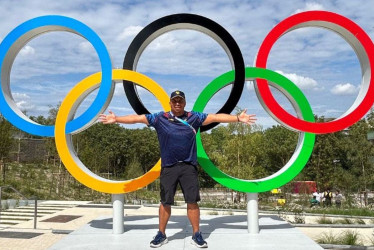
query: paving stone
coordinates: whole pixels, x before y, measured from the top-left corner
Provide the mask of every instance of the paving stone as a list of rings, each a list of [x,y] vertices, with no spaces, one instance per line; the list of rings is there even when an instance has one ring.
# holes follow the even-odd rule
[[[42,233],[24,232],[8,232],[0,231],[0,238],[9,238],[26,239],[30,239],[38,236],[44,234]]]
[[[65,223],[81,217],[83,216],[67,215],[57,215],[59,216],[55,216],[48,219],[43,220],[40,222],[50,222]]]

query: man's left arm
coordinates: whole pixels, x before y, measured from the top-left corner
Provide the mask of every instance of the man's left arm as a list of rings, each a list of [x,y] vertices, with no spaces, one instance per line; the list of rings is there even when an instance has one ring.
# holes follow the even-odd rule
[[[246,112],[247,110],[246,109],[237,115],[223,114],[208,114],[207,118],[205,120],[202,125],[208,125],[208,124],[216,122],[221,123],[226,123],[241,122],[250,125],[254,123],[258,119],[256,119],[254,114],[247,114]]]

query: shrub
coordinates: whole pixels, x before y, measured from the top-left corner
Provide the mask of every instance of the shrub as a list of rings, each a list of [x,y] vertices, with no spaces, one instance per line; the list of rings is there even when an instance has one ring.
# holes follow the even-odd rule
[[[320,235],[316,240],[319,244],[339,244],[339,237],[335,236],[330,230],[329,232],[325,232]]]
[[[357,231],[347,230],[345,231],[339,235],[334,235],[331,231],[322,233],[316,240],[319,244],[329,244],[348,245],[362,245],[362,243],[360,239],[361,238],[360,234]]]
[[[357,231],[347,230],[345,231],[344,231],[340,237],[340,244],[345,245],[362,245],[360,238],[360,234]]]
[[[333,224],[333,223],[332,219],[328,218],[327,218],[324,216],[317,219],[317,221],[318,224]]]
[[[351,219],[347,218],[342,218],[344,219],[339,219],[334,221],[333,223],[336,224],[353,224],[353,221]]]
[[[218,215],[218,212],[216,211],[209,211],[208,214],[211,215]]]
[[[362,219],[356,219],[355,222],[355,224],[366,224],[364,220]]]

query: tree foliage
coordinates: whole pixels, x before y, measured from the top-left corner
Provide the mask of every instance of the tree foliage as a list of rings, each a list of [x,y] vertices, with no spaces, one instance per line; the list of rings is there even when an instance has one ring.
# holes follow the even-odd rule
[[[9,155],[11,147],[14,141],[13,136],[13,132],[15,131],[12,126],[0,113],[0,161],[2,161],[2,159],[7,158]]]
[[[278,125],[265,129],[258,125],[248,126],[238,123],[234,123],[226,125],[220,125],[208,132],[201,134],[205,150],[215,165],[224,172],[234,177],[244,179],[256,179],[266,177],[280,170],[289,160],[295,150],[299,134]],[[374,113],[370,112],[366,117],[346,130],[334,133],[317,135],[312,155],[301,174],[297,175],[297,180],[309,180],[316,181],[319,188],[337,188],[352,191],[374,189],[374,146],[367,138],[368,133],[374,130]],[[159,147],[156,132],[152,129],[147,127],[140,129],[127,129],[117,124],[111,125],[96,123],[85,131],[73,136],[73,144],[79,158],[91,171],[105,178],[120,180],[135,178],[149,171],[160,158]],[[0,115],[0,157],[7,157],[14,137],[22,132],[14,128]],[[54,124],[59,106],[50,109],[48,117],[39,116],[30,118],[41,124],[50,125]],[[199,166],[201,187],[213,187],[220,186]],[[58,155],[55,147],[54,138],[43,138],[48,146],[48,155],[58,160]],[[316,117],[318,122],[324,121],[323,117]]]

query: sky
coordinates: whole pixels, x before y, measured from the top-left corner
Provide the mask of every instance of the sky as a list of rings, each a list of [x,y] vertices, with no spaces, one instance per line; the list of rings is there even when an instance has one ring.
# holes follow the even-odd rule
[[[80,0],[49,1],[41,0],[22,0],[12,1],[0,0],[0,41],[4,40],[8,33],[25,21],[42,15],[61,15],[73,18],[87,25],[102,39],[111,57],[113,68],[122,68],[124,57],[132,40],[146,25],[164,16],[180,13],[190,13],[204,16],[216,22],[225,28],[236,41],[243,55],[246,66],[252,66],[258,50],[263,40],[273,27],[286,18],[300,12],[312,10],[322,10],[334,12],[350,19],[360,26],[374,40],[374,5],[372,0],[342,1],[306,1],[298,0],[292,1],[258,0],[172,1],[160,0],[156,1]],[[333,32],[325,29],[311,27],[294,30],[281,37],[275,44],[270,53],[267,68],[282,74],[291,80],[303,91],[316,115],[328,117],[339,117],[347,111],[357,97],[361,82],[361,71],[360,64],[352,47],[342,38]],[[29,115],[40,115],[47,116],[50,108],[56,106],[76,84],[84,78],[101,70],[99,59],[92,45],[84,38],[69,32],[56,31],[43,34],[29,41],[20,51],[13,64],[10,76],[10,86],[13,97],[19,108]],[[163,87],[167,93],[178,89],[185,92],[187,100],[187,109],[191,110],[199,94],[213,79],[226,72],[232,70],[230,60],[222,47],[208,35],[192,30],[174,30],[166,33],[157,38],[148,45],[141,56],[136,70],[150,77]],[[258,119],[257,123],[267,128],[277,124],[266,112],[257,99],[252,82],[247,82],[237,107],[248,109],[248,113],[256,114]],[[125,115],[134,113],[124,94],[122,83],[118,83],[109,108],[118,115]],[[231,90],[231,85],[217,92],[209,102],[204,112],[210,113],[217,112],[226,101]],[[139,97],[150,112],[159,112],[162,108],[157,99],[144,89],[138,89]],[[282,94],[273,89],[274,95],[281,105],[291,113],[295,113],[290,104]],[[95,97],[95,91],[84,101],[79,109],[78,114],[85,110]]]

